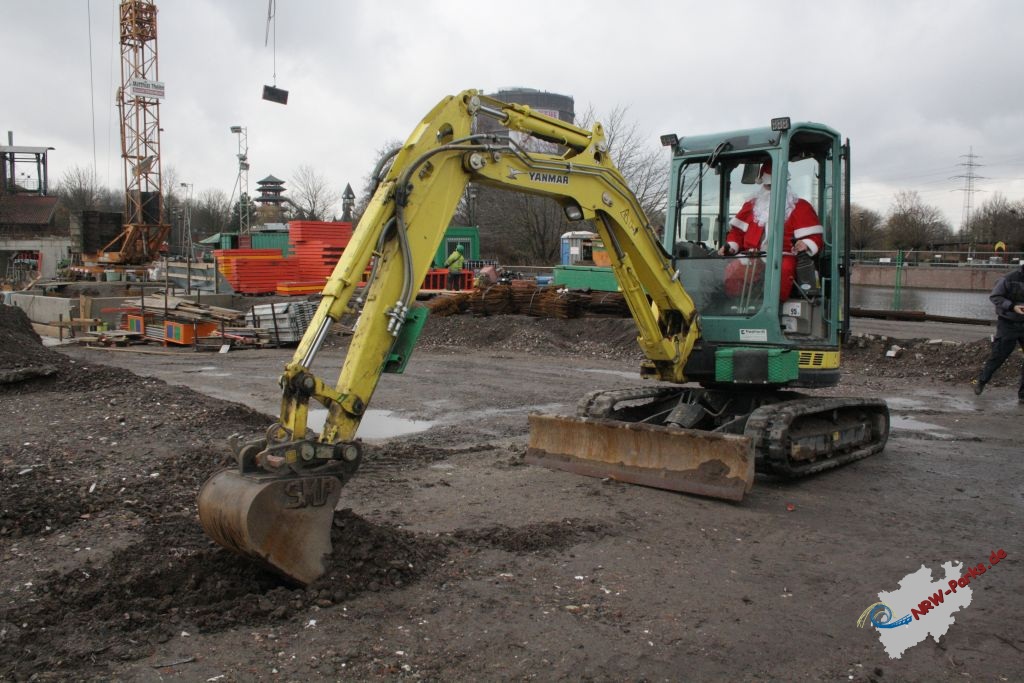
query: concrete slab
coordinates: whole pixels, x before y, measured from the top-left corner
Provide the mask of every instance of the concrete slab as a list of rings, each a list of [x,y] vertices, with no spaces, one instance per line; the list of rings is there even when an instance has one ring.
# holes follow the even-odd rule
[[[62,315],[64,320],[68,320],[72,317],[77,317],[78,309],[78,300],[18,293],[13,293],[11,297],[11,303],[23,310],[32,322],[47,325],[58,321]]]

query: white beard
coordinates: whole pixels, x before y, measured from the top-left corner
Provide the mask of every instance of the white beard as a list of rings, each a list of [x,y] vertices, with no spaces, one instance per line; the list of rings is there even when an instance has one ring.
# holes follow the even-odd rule
[[[757,224],[767,227],[770,214],[770,188],[762,185],[758,191],[754,194],[753,212],[754,218]],[[785,219],[789,218],[797,202],[797,198],[789,187],[787,187],[786,206]]]

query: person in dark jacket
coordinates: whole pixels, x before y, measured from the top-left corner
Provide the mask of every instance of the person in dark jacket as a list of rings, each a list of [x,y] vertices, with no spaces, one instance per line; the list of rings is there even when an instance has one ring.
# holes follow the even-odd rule
[[[979,395],[995,373],[1018,346],[1024,351],[1024,261],[1019,269],[1001,278],[993,288],[990,298],[995,307],[997,318],[997,328],[990,355],[974,383],[974,394]],[[1024,362],[1022,362],[1021,377],[1017,394],[1019,403],[1024,405]]]

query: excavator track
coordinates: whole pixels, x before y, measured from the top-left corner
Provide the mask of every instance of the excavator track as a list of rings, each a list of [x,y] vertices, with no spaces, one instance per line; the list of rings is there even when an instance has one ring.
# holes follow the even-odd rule
[[[671,398],[678,395],[681,390],[677,387],[641,387],[617,390],[598,390],[587,393],[577,404],[577,416],[607,419],[615,419],[616,414],[624,403],[644,401],[654,401]]]
[[[793,478],[803,477],[867,457],[884,449],[889,434],[889,413],[885,400],[858,398],[826,398],[810,397],[793,392],[780,392],[751,400],[750,414],[735,423],[741,425],[742,434],[752,440],[757,472]],[[625,389],[592,391],[577,404],[577,416],[610,420],[659,422],[649,419],[653,405],[667,406],[676,401],[692,399],[699,390],[674,387],[638,387]]]
[[[890,423],[888,407],[884,400],[860,398],[805,398],[760,406],[747,419],[744,434],[753,440],[758,471],[792,478],[810,475],[867,457],[882,450],[888,438]]]

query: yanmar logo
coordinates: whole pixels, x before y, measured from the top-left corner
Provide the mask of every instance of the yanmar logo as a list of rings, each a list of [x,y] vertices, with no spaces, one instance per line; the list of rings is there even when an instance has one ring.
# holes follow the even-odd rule
[[[561,184],[566,185],[569,183],[569,177],[565,175],[550,173],[529,172],[529,176],[531,181],[543,183]]]

